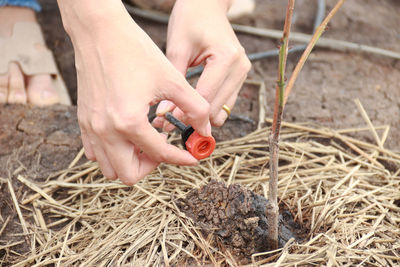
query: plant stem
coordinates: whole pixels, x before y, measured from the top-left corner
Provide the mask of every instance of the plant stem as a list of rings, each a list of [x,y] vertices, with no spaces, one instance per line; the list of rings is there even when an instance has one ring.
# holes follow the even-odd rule
[[[270,176],[268,196],[269,202],[266,211],[266,216],[268,219],[269,238],[268,242],[270,245],[270,249],[274,250],[278,248],[278,225],[279,209],[277,200],[278,182],[278,171],[279,149],[279,136],[284,102],[285,80],[285,73],[288,51],[288,44],[292,18],[294,8],[295,0],[289,0],[287,8],[284,29],[279,54],[279,59],[278,78],[276,90],[274,109],[274,118],[272,128],[272,132],[270,136]]]
[[[268,220],[269,233],[267,242],[272,250],[278,248],[278,235],[279,227],[278,223],[279,213],[279,208],[277,203],[278,181],[279,142],[279,137],[283,111],[284,105],[285,105],[289,94],[294,84],[312,49],[317,41],[324,31],[328,23],[342,5],[345,0],[339,0],[335,6],[321,24],[316,30],[306,49],[302,55],[293,72],[285,89],[285,72],[288,49],[288,45],[291,23],[295,0],[289,0],[286,12],[285,24],[279,54],[279,66],[274,107],[274,114],[272,127],[272,131],[270,137],[270,176],[268,197],[269,201],[266,211],[266,216]]]

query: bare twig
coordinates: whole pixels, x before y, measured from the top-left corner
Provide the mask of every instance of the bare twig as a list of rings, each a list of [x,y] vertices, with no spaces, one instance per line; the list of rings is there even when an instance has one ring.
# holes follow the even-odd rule
[[[316,43],[317,42],[324,31],[327,25],[332,18],[343,4],[345,0],[339,0],[335,6],[330,12],[319,27],[317,28],[306,49],[303,53],[292,74],[288,82],[287,86],[285,90],[284,104],[285,106],[285,104],[293,86],[299,74],[307,59]]]
[[[266,210],[269,228],[269,243],[272,249],[276,249],[278,246],[278,220],[279,210],[277,201],[278,189],[278,179],[279,143],[279,138],[283,109],[289,94],[299,73],[304,65],[312,49],[325,29],[330,20],[344,2],[344,0],[340,0],[316,30],[311,40],[296,66],[285,89],[285,72],[288,49],[288,43],[289,39],[291,22],[294,6],[294,0],[289,0],[286,15],[279,56],[279,61],[278,80],[276,89],[274,111],[274,115],[272,125],[272,131],[270,137],[270,161],[269,165],[270,169],[270,176],[268,197],[269,202]]]
[[[274,116],[271,135],[270,136],[270,176],[268,196],[269,202],[266,210],[269,228],[270,249],[278,249],[278,222],[279,210],[277,201],[278,189],[278,178],[279,138],[282,116],[284,102],[283,101],[285,85],[285,73],[288,51],[288,44],[292,18],[294,8],[295,0],[289,0],[287,8],[284,28],[279,55],[279,60],[278,79],[276,89],[274,112]]]

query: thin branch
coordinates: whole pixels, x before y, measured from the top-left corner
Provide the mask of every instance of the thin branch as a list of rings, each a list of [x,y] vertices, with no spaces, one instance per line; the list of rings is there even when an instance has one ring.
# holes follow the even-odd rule
[[[279,210],[277,201],[278,181],[278,169],[279,147],[278,143],[279,141],[279,135],[282,117],[285,85],[285,74],[288,51],[288,44],[293,12],[294,8],[295,0],[289,0],[287,8],[284,28],[279,55],[278,82],[277,80],[274,110],[274,117],[270,139],[270,176],[268,196],[269,202],[266,211],[268,220],[269,232],[268,237],[269,239],[270,249],[278,249],[278,224]]]
[[[286,88],[285,90],[284,105],[286,104],[288,96],[289,95],[294,84],[299,74],[307,59],[316,43],[324,31],[327,25],[332,18],[343,4],[345,0],[339,0],[335,6],[330,12],[321,24],[317,29],[313,35],[313,36],[306,49],[303,53],[290,78]]]
[[[294,4],[295,0],[289,0],[286,12],[285,25],[284,27],[279,56],[279,66],[278,77],[275,98],[273,124],[272,125],[272,132],[270,136],[270,176],[268,196],[269,202],[266,208],[266,213],[268,220],[269,232],[267,241],[270,246],[270,249],[278,249],[278,233],[279,229],[278,224],[279,209],[277,201],[278,181],[279,143],[279,136],[284,106],[287,100],[289,94],[299,73],[304,65],[308,57],[316,43],[324,31],[328,23],[344,2],[344,0],[339,0],[334,8],[317,28],[311,40],[296,66],[285,89],[285,72],[288,49],[288,45],[291,23],[291,19],[293,14]]]

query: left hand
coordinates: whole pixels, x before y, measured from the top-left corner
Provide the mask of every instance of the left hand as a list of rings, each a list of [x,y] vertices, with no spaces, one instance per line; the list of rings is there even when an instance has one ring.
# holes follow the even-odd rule
[[[232,109],[240,89],[246,78],[251,65],[226,16],[229,7],[228,0],[177,0],[169,20],[167,42],[167,57],[174,66],[185,76],[188,68],[202,64],[204,65],[204,70],[198,81],[195,89],[210,103],[210,121],[213,126],[221,127],[229,115],[221,108],[224,104]],[[157,117],[152,124],[157,127],[164,127],[165,131],[174,128],[164,120],[162,116],[168,111],[174,110],[173,115],[182,120],[186,121],[182,111],[174,106],[170,101],[164,100],[160,104],[157,110]]]

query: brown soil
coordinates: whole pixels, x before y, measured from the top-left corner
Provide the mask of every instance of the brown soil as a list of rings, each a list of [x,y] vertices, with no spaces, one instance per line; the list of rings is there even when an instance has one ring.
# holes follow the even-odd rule
[[[7,224],[0,236],[0,246],[18,242],[23,242],[12,248],[20,253],[31,251],[29,245],[21,234],[22,230],[18,216],[8,188],[7,179],[11,181],[18,200],[31,191],[16,179],[17,175],[21,175],[26,178],[41,182],[57,171],[67,168],[81,148],[80,133],[77,123],[75,107],[56,106],[49,108],[31,108],[20,105],[0,105],[0,177],[5,180],[0,180],[0,229]],[[0,258],[11,259],[17,255],[11,253],[6,249],[0,249]],[[23,213],[28,219],[28,225],[33,218],[30,210],[21,209]]]
[[[187,195],[185,199],[178,200],[178,207],[200,227],[206,237],[211,233],[215,234],[222,242],[225,246],[224,250],[229,248],[239,261],[250,257],[254,253],[266,251],[271,249],[270,239],[268,241],[268,224],[266,216],[266,207],[268,203],[267,199],[238,184],[233,184],[228,186],[224,183],[211,180],[208,184],[198,189],[194,189]],[[283,247],[290,238],[294,238],[299,241],[300,226],[293,222],[293,219],[290,213],[286,211],[281,211],[279,218],[279,246]]]
[[[386,145],[392,149],[400,151],[400,61],[369,54],[346,53],[316,48],[301,73],[285,110],[284,120],[294,122],[314,122],[320,125],[333,128],[363,127],[366,125],[353,102],[358,97],[375,125],[390,125],[391,129]],[[400,52],[400,15],[400,1],[353,0],[347,1],[330,24],[323,36],[369,45]],[[72,98],[76,101],[76,80],[72,45],[63,30],[55,1],[41,0],[44,9],[40,16],[49,47],[55,52],[59,66],[70,90]],[[283,29],[286,1],[272,0],[257,0],[256,12],[251,16],[237,20],[236,23],[276,29]],[[267,100],[268,105],[267,116],[272,118],[272,111],[277,65],[276,58],[255,62],[248,78],[265,82],[268,91]],[[298,0],[295,7],[293,31],[311,34],[317,5],[316,0]],[[240,34],[238,37],[248,53],[258,52],[276,48],[278,41],[269,39]],[[255,128],[255,124],[237,119],[233,122],[229,122],[223,127],[221,135],[217,133],[217,140],[240,136]],[[137,18],[136,20],[161,48],[165,48],[166,26]],[[257,121],[258,106],[252,107],[245,98],[240,97],[233,112],[238,115],[247,115],[243,112],[249,113],[251,119]],[[292,70],[299,54],[289,57],[288,71]],[[331,9],[336,1],[327,0],[327,10]],[[372,135],[362,134],[368,141],[373,141]],[[243,107],[239,107],[241,102],[244,102]]]
[[[56,106],[48,108],[31,108],[20,105],[2,105],[0,108],[0,165],[7,168],[0,168],[0,177],[6,177],[15,176],[14,170],[23,167],[17,174],[25,175],[38,181],[43,181],[49,174],[67,167],[81,147],[80,134],[79,128],[77,124],[76,111],[76,107]]]

